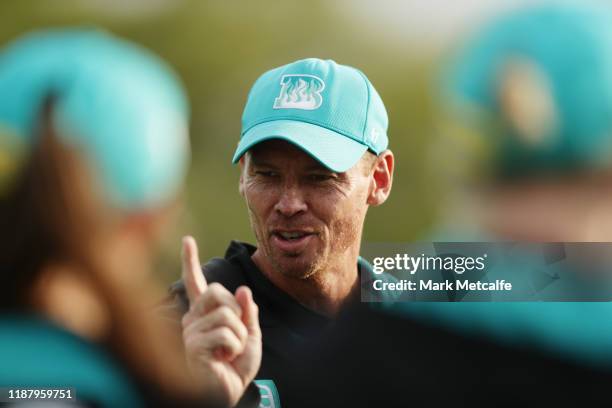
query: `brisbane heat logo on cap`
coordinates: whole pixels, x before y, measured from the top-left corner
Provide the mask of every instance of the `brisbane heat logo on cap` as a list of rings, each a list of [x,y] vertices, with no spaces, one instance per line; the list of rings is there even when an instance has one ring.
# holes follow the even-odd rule
[[[316,76],[305,74],[292,74],[288,75],[283,75],[280,82],[281,88],[279,96],[275,99],[273,109],[294,109],[313,110],[319,108],[324,100],[321,93],[325,87],[323,80]]]

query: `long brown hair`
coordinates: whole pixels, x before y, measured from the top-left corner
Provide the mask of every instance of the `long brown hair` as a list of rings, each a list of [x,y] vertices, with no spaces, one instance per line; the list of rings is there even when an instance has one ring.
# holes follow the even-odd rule
[[[104,221],[100,217],[99,212],[103,204],[96,196],[87,172],[86,156],[76,148],[63,144],[54,130],[52,119],[53,102],[49,99],[42,111],[40,125],[31,151],[9,190],[0,196],[0,311],[37,311],[30,295],[33,286],[47,266],[51,264],[73,265],[92,285],[107,310],[110,326],[100,340],[122,361],[127,368],[144,382],[170,394],[187,393],[192,395],[193,386],[187,373],[180,345],[180,333],[172,333],[152,313],[153,295],[159,293],[151,278],[138,283],[138,292],[134,293],[133,285],[127,286],[117,280],[117,274],[107,270],[97,260],[96,235]]]

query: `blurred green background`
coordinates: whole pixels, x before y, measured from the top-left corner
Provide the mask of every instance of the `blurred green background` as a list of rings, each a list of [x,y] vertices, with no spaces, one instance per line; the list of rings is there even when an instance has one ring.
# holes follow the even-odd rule
[[[167,60],[181,76],[188,90],[192,105],[191,131],[193,155],[186,193],[186,205],[179,223],[167,237],[159,266],[163,278],[168,282],[178,277],[180,236],[186,233],[193,234],[199,241],[201,260],[222,255],[229,241],[235,239],[253,242],[245,206],[237,191],[238,169],[229,162],[240,133],[240,117],[249,88],[258,76],[266,70],[305,57],[331,58],[342,64],[354,65],[366,73],[384,100],[390,117],[390,147],[396,155],[397,163],[393,192],[389,201],[382,207],[371,209],[365,227],[364,241],[409,241],[422,237],[435,222],[436,203],[440,201],[440,186],[436,179],[429,153],[433,138],[431,105],[427,88],[432,78],[435,59],[425,46],[416,47],[419,41],[400,43],[386,41],[381,32],[388,28],[383,24],[365,24],[363,16],[347,11],[352,2],[304,1],[284,1],[122,0],[2,0],[0,4],[0,43],[4,44],[22,33],[38,28],[71,25],[100,27],[145,45]]]

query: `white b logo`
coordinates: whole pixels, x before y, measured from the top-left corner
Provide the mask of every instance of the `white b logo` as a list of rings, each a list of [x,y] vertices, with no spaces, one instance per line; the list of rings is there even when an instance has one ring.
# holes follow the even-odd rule
[[[275,99],[273,109],[294,109],[313,110],[319,108],[324,100],[321,93],[325,87],[325,83],[320,78],[313,75],[303,74],[293,74],[289,75],[284,75],[281,79],[281,88],[279,96]]]

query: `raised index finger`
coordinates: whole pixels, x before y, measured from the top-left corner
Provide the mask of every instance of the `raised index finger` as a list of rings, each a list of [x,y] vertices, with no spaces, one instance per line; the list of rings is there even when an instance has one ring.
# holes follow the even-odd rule
[[[201,265],[199,260],[197,244],[195,240],[192,236],[185,236],[182,240],[182,276],[186,289],[190,304],[194,304],[197,299],[207,290],[207,283],[201,269]]]

